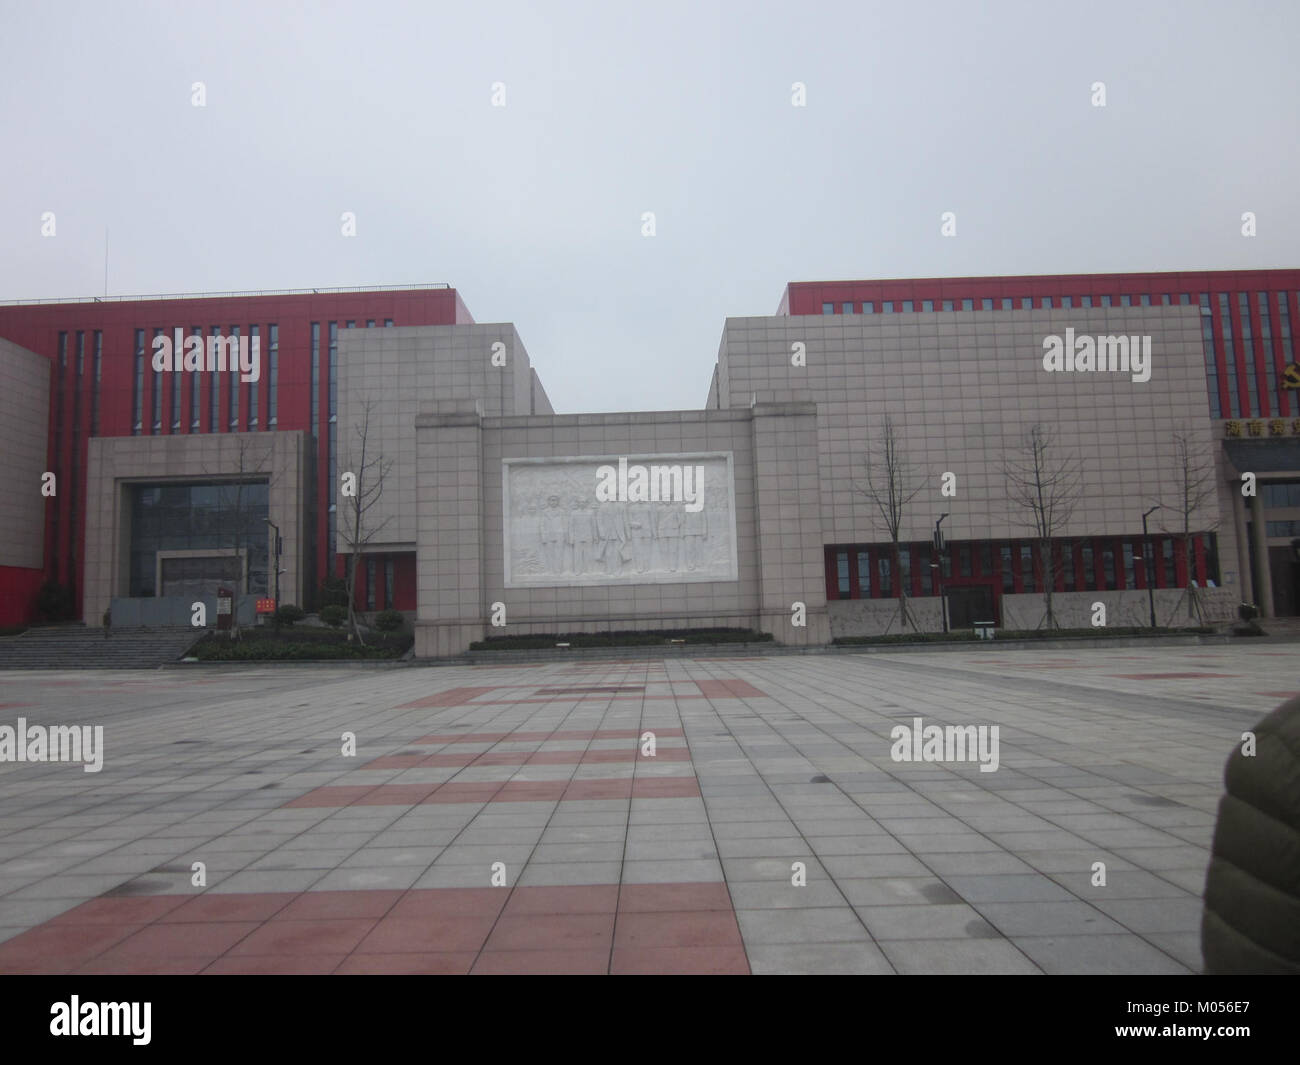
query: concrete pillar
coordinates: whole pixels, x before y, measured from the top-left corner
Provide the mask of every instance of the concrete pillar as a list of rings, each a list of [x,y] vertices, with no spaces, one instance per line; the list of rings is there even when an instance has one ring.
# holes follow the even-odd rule
[[[465,652],[471,642],[484,638],[487,606],[483,598],[483,506],[482,429],[483,409],[481,401],[439,401],[436,413],[418,415],[415,422],[417,485],[417,605],[415,654],[419,657],[444,657]]]
[[[1241,602],[1255,602],[1254,577],[1250,567],[1245,514],[1245,510],[1240,495],[1234,492],[1230,481],[1228,501],[1233,516],[1236,541]]]
[[[777,642],[794,645],[826,644],[831,638],[825,591],[824,541],[822,533],[816,404],[804,402],[755,403],[752,408],[755,476],[755,502],[760,581],[760,629],[771,633]],[[793,624],[796,603],[803,603],[803,625]]]
[[[1255,550],[1256,565],[1254,574],[1255,584],[1255,603],[1259,608],[1261,616],[1272,617],[1274,612],[1271,579],[1271,570],[1268,552],[1265,517],[1261,494],[1251,497],[1252,540]]]

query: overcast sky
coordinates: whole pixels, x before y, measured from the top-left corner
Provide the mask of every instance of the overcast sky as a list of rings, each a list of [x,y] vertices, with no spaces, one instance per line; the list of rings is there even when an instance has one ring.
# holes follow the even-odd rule
[[[773,314],[788,280],[1300,267],[1300,2],[956,3],[479,2],[475,3],[0,3],[0,299],[88,296],[104,292],[104,228],[110,230],[109,295],[451,282],[479,322],[514,321],[558,412],[698,408],[704,403],[725,317]],[[957,213],[957,237],[940,236],[942,212]],[[1258,236],[1241,236],[1242,212],[1256,212]],[[357,236],[341,236],[342,212],[355,212]],[[44,211],[55,211],[57,236],[41,237]],[[792,83],[806,84],[806,107],[792,107]],[[206,107],[192,106],[192,83],[205,83]],[[645,211],[655,212],[656,236],[640,235]],[[1106,107],[1093,107],[1093,82],[1105,83]],[[491,105],[495,82],[505,84],[505,107]]]

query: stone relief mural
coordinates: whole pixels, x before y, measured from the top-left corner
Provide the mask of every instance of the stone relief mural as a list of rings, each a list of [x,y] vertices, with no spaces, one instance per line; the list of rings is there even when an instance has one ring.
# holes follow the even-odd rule
[[[724,581],[737,579],[733,475],[730,452],[689,455],[584,457],[539,460],[503,459],[505,582],[507,587]]]

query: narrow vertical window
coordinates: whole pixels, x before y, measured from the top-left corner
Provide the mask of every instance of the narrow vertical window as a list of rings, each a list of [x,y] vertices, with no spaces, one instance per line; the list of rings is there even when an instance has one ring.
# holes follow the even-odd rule
[[[199,433],[201,429],[201,387],[202,375],[201,370],[204,364],[202,346],[202,330],[200,326],[190,326],[190,338],[198,338],[199,344],[199,359],[200,371],[188,373],[190,394],[189,416],[191,433]]]
[[[320,326],[319,322],[312,322],[311,327],[311,369],[310,402],[310,427],[314,438],[318,436],[319,401],[320,361]]]
[[[144,329],[135,329],[134,334],[134,367],[132,435],[141,435],[143,422],[144,338]]]
[[[231,347],[233,367],[228,364],[229,377],[227,395],[227,416],[228,430],[236,433],[239,429],[240,395],[239,364],[238,350],[241,333],[241,327],[236,325],[231,327],[230,336],[235,342]]]
[[[277,323],[270,323],[269,328],[268,377],[268,428],[273,429],[278,426],[278,343],[279,339]]]
[[[1233,339],[1233,330],[1228,295],[1224,293],[1218,293],[1217,298],[1223,345],[1225,375],[1228,383],[1230,417],[1248,417],[1250,412],[1246,403],[1239,401],[1237,369]]]
[[[1240,321],[1241,347],[1246,367],[1246,395],[1243,399],[1243,416],[1262,413],[1257,384],[1256,363],[1253,348],[1253,335],[1248,294],[1242,291],[1238,296],[1238,309]]]
[[[371,612],[376,608],[377,562],[373,556],[367,559],[366,609]]]
[[[91,417],[91,436],[98,436],[100,427],[100,389],[102,377],[102,331],[97,329],[94,333],[93,373]]]
[[[152,426],[151,431],[152,435],[160,434],[162,427],[162,398],[165,385],[164,372],[154,369],[152,379]],[[155,340],[163,335],[164,329],[156,327],[153,330],[153,336]]]
[[[213,433],[220,432],[220,401],[222,372],[217,367],[217,360],[213,358],[213,363],[210,373],[210,398],[208,432]],[[216,347],[211,338],[221,338],[221,331],[219,326],[211,326],[209,333],[209,351]]]
[[[256,371],[256,378],[248,383],[249,396],[248,405],[248,421],[247,428],[251,431],[257,431],[260,427],[260,400],[259,389],[262,367],[261,339],[260,325],[255,324],[250,326],[250,357],[255,361]]]

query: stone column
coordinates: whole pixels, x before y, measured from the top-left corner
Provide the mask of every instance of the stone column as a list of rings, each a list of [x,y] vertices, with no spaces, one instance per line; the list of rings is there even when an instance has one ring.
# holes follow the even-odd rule
[[[1272,617],[1274,612],[1271,581],[1271,570],[1268,553],[1266,527],[1262,496],[1258,493],[1251,498],[1252,540],[1255,550],[1255,602],[1259,609],[1261,616]]]
[[[752,408],[755,480],[755,503],[760,582],[760,629],[771,633],[777,642],[795,645],[826,644],[831,638],[826,600],[816,405],[808,402],[755,403]],[[804,626],[795,626],[792,622],[795,603],[804,604]]]
[[[487,606],[483,599],[483,521],[482,402],[461,400],[437,402],[436,413],[418,415],[415,421],[417,525],[417,606],[415,654],[419,657],[443,657],[465,652],[471,642],[484,638]]]

